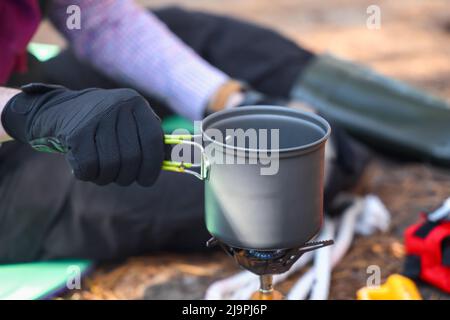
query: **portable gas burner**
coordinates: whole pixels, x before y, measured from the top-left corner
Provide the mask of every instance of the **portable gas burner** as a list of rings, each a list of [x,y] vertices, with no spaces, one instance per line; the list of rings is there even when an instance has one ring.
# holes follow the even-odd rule
[[[247,270],[260,276],[260,289],[252,295],[252,300],[279,300],[283,298],[282,294],[273,289],[273,275],[283,273],[289,270],[292,266],[304,253],[334,244],[333,240],[307,242],[302,246],[298,248],[287,249],[269,250],[244,249],[230,246],[213,237],[207,243],[208,248],[218,245],[229,255],[234,258],[237,264]]]

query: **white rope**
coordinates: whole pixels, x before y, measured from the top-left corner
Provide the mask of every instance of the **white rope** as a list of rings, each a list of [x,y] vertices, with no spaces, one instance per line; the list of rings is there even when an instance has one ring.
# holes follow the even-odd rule
[[[331,263],[330,274],[333,267],[340,261],[347,251],[351,244],[353,238],[355,221],[363,206],[363,201],[357,199],[352,206],[345,210],[341,219],[340,226],[336,237],[334,245],[331,246]],[[287,296],[287,299],[292,300],[300,300],[306,299],[317,275],[313,267],[311,268],[294,284]],[[319,251],[326,248],[319,249],[315,253],[316,255]]]
[[[211,284],[208,288],[205,295],[205,299],[210,300],[226,299],[230,299],[232,294],[242,288],[246,286],[250,283],[255,282],[258,286],[258,281],[257,276],[247,271],[245,271],[229,277],[222,280],[217,281]]]
[[[323,278],[330,280],[332,270],[341,260],[345,255],[352,243],[355,231],[359,231],[365,235],[371,234],[378,230],[386,231],[390,221],[390,215],[389,213],[379,198],[373,195],[369,195],[364,198],[355,199],[354,204],[347,208],[343,214],[340,222],[338,232],[335,239],[335,244],[330,248],[331,252],[331,266],[329,269],[329,274],[315,272],[314,267],[301,277],[288,294],[287,299],[305,299],[309,292],[306,290],[313,285],[315,280],[324,281]],[[311,299],[327,299],[328,295],[321,291],[319,295],[311,294]],[[324,248],[315,252],[316,258],[321,256],[320,251],[326,249]],[[314,265],[320,265],[321,261]],[[372,219],[373,215],[378,218]],[[359,227],[355,226],[359,223]]]
[[[291,289],[286,297],[286,299],[291,300],[305,300],[309,294],[310,290],[314,283],[316,274],[312,268],[311,268],[301,277],[300,277]]]
[[[314,265],[313,269],[314,269],[315,282],[313,283],[311,291],[311,300],[326,300],[328,296],[331,278],[331,271],[332,267],[331,264],[332,246],[328,246],[318,250],[315,256]],[[335,234],[335,223],[332,218],[325,221],[322,234],[323,240],[328,239],[333,239]]]
[[[440,220],[445,219],[450,217],[450,198],[447,198],[444,202],[441,207],[440,207],[436,210],[428,215],[427,218],[430,221],[435,222]]]
[[[379,198],[374,195],[367,195],[365,198],[364,207],[361,212],[356,223],[355,229],[358,234],[367,236],[372,234],[379,230],[385,232],[389,228],[390,222],[390,213]]]

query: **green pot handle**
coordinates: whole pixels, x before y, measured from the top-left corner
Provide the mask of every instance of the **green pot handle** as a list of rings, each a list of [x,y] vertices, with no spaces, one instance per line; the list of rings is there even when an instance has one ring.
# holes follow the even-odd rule
[[[205,155],[204,149],[202,145],[192,140],[197,136],[195,135],[186,134],[178,135],[173,135],[165,134],[164,137],[164,144],[171,145],[182,144],[186,144],[191,145],[197,147],[201,150],[201,162],[198,164],[192,163],[180,162],[169,160],[164,160],[163,163],[162,169],[166,171],[185,173],[193,175],[201,180],[206,180],[209,176],[210,164],[208,160]],[[200,173],[192,170],[188,170],[191,168],[200,168]]]

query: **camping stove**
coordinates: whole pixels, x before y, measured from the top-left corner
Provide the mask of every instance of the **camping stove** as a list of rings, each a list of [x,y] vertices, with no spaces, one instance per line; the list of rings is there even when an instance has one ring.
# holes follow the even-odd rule
[[[213,237],[207,243],[208,248],[218,245],[229,255],[234,258],[237,264],[249,271],[260,276],[260,289],[252,297],[252,299],[281,299],[282,295],[278,292],[273,290],[272,279],[274,274],[280,274],[288,271],[291,267],[304,253],[324,247],[333,244],[333,240],[307,242],[301,247],[289,249],[264,250],[250,249],[244,249],[230,246]]]

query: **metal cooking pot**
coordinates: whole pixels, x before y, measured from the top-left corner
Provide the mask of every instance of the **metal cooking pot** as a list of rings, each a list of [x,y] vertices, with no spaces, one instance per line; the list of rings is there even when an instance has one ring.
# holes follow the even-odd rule
[[[188,169],[196,165],[181,162],[165,161],[163,165],[164,170],[190,173],[205,181],[205,201],[206,225],[209,232],[219,240],[231,246],[246,249],[272,250],[300,247],[318,233],[322,223],[323,209],[324,154],[326,142],[330,134],[330,125],[322,118],[314,114],[277,106],[248,106],[214,113],[203,120],[201,127],[202,144],[194,142],[192,135],[166,135],[165,143],[169,144],[190,143],[201,148],[202,154],[199,173]],[[278,132],[278,142],[269,141],[263,148],[259,140],[256,148],[245,139],[243,144],[230,143],[239,139],[235,136],[231,140],[228,131],[236,131],[236,129],[249,130]],[[277,169],[275,173],[263,174],[268,171],[270,161],[279,162],[271,167]],[[211,154],[218,159],[228,159],[222,163],[210,160]],[[219,140],[209,132],[222,135],[225,139]],[[207,150],[214,150],[209,155]]]

